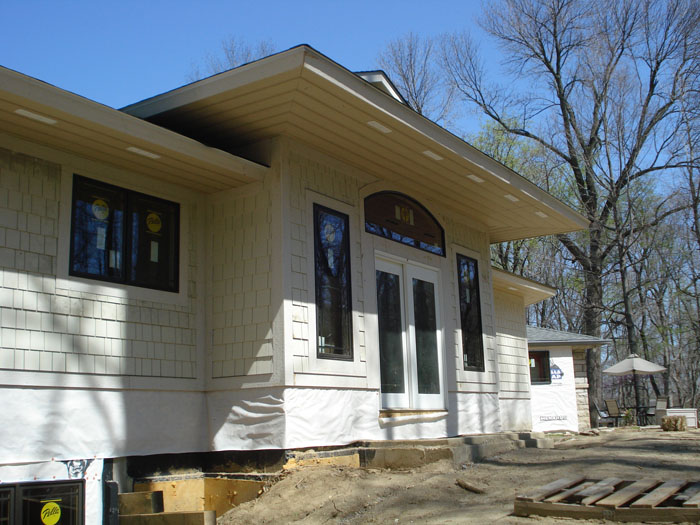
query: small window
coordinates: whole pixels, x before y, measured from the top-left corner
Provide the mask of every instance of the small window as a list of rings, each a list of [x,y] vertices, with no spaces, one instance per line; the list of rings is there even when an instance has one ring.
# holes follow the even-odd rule
[[[529,351],[529,361],[531,381],[532,384],[547,384],[551,383],[549,351]]]
[[[317,354],[319,358],[353,359],[352,340],[352,315],[350,267],[349,218],[344,214],[314,203],[314,231],[316,310]]]
[[[85,482],[81,480],[68,482],[34,482],[8,485],[4,484],[0,490],[0,525],[24,524],[35,525],[47,524],[84,525],[84,502]]]
[[[485,371],[480,305],[478,263],[475,259],[457,254],[457,268],[459,291],[460,319],[464,370]]]
[[[444,231],[436,219],[418,202],[404,195],[394,192],[379,192],[365,198],[364,206],[365,210],[365,230],[370,233],[432,253],[443,256],[445,255],[444,239]]]
[[[82,177],[74,175],[71,240],[70,275],[173,292],[179,291],[179,204]]]

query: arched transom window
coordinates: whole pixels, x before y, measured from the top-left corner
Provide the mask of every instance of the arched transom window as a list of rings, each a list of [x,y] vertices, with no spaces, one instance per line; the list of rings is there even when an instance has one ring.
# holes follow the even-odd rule
[[[444,231],[436,219],[421,204],[407,196],[400,193],[387,191],[373,194],[365,198],[364,206],[365,210],[365,230],[370,233],[396,241],[441,256],[445,256]]]

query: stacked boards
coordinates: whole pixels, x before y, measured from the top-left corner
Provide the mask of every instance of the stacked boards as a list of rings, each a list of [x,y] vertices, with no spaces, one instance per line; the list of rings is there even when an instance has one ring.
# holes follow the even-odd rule
[[[631,481],[613,477],[602,479],[589,479],[584,477],[558,479],[527,494],[516,496],[514,507],[514,514],[520,516],[534,515],[564,517],[583,519],[605,519],[624,522],[629,521],[686,522],[700,520],[700,481],[692,481],[681,479],[675,479],[664,481],[648,478]]]

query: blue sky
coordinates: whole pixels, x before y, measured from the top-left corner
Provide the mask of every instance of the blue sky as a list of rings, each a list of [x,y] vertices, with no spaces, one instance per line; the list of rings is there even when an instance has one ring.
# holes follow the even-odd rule
[[[476,27],[474,20],[480,9],[479,1],[356,0],[351,2],[329,0],[295,1],[178,1],[122,0],[117,2],[79,1],[2,0],[0,7],[3,30],[0,34],[0,65],[10,68],[107,105],[118,108],[187,83],[194,64],[202,63],[207,53],[218,53],[222,41],[231,35],[253,44],[262,40],[271,40],[281,51],[304,42],[351,70],[375,69],[377,53],[392,39],[411,31],[424,35],[432,35]]]

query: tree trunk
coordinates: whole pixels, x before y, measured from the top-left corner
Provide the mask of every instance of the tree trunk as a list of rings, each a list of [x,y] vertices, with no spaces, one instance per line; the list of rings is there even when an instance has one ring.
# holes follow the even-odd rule
[[[603,298],[602,275],[600,260],[591,265],[590,271],[585,273],[585,302],[583,314],[583,329],[585,334],[597,337],[601,336],[602,312],[601,306]],[[602,402],[602,378],[601,355],[600,346],[588,350],[586,354],[589,402],[589,409],[591,424],[595,429],[598,425],[598,415],[594,402]]]

